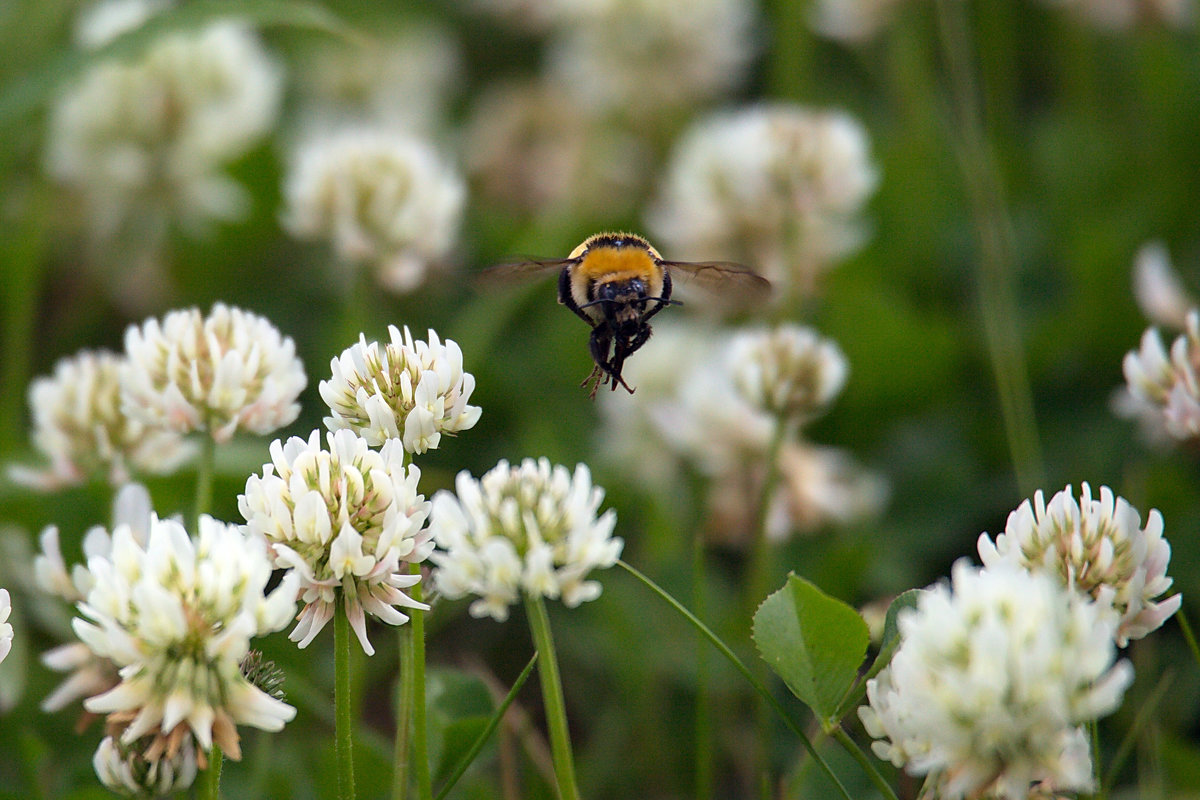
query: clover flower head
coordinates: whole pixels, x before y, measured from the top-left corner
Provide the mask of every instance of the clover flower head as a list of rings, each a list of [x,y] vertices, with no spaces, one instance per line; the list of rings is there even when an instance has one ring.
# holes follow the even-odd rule
[[[1078,501],[1069,485],[1046,503],[1040,490],[1009,515],[1005,530],[994,542],[984,533],[978,540],[979,555],[986,566],[1008,560],[1030,571],[1044,571],[1056,576],[1060,583],[1093,597],[1097,602],[1111,604],[1120,619],[1114,635],[1118,646],[1124,647],[1130,639],[1141,638],[1162,625],[1181,605],[1182,595],[1155,601],[1173,585],[1166,572],[1170,557],[1170,546],[1163,536],[1163,519],[1157,509],[1151,509],[1144,528],[1139,514],[1124,498],[1116,497],[1108,486],[1101,486],[1099,499],[1092,499],[1090,486],[1084,481]]]
[[[237,723],[277,732],[295,715],[295,709],[257,689],[241,673],[240,664],[252,637],[283,629],[293,616],[298,580],[288,575],[272,592],[265,592],[272,570],[264,541],[243,534],[238,527],[201,516],[196,537],[190,537],[179,521],[152,518],[145,544],[138,544],[129,526],[120,526],[113,532],[111,554],[88,559],[93,582],[74,622],[75,633],[97,655],[111,660],[119,669],[120,684],[83,702],[86,710],[109,715],[109,723],[121,727],[119,742],[127,746],[147,736],[150,744],[143,754],[152,762],[160,752],[174,753],[183,737],[190,735],[201,754],[217,743],[230,758],[240,759]]]
[[[246,25],[227,19],[193,32],[164,34],[133,61],[108,60],[96,64],[60,98],[51,116],[46,168],[57,179],[77,189],[85,201],[93,229],[100,237],[110,237],[133,219],[176,219],[188,228],[201,229],[212,220],[232,220],[243,215],[249,202],[244,189],[223,172],[225,166],[248,151],[274,125],[282,94],[282,73]],[[148,16],[155,8],[128,7],[121,15],[107,14],[103,20],[81,26],[81,39],[97,43]]]
[[[434,573],[437,589],[446,597],[478,596],[468,611],[475,617],[490,616],[499,621],[507,619],[509,607],[523,596],[559,598],[570,608],[594,599],[602,592],[599,582],[586,580],[591,570],[610,567],[618,560],[624,541],[611,535],[617,518],[611,510],[597,516],[604,492],[593,485],[587,465],[579,464],[573,473],[544,459],[526,459],[517,467],[504,460],[478,480],[463,470],[456,479],[456,495],[442,490],[434,498],[429,525],[440,549],[429,557],[438,568]]]
[[[1133,674],[1128,661],[1114,664],[1116,619],[1110,607],[1068,589],[1048,574],[1028,572],[1006,562],[981,570],[960,559],[952,569],[952,588],[941,583],[922,594],[917,607],[900,613],[900,645],[889,665],[867,684],[868,703],[858,710],[877,756],[915,775],[926,775],[932,796],[953,800],[986,796],[1016,800],[1026,800],[1034,783],[1037,791],[1089,791],[1092,785],[1091,756],[1083,725],[1117,709]]]
[[[1124,357],[1123,368],[1129,394],[1143,413],[1157,412],[1168,434],[1176,440],[1185,441],[1200,437],[1200,325],[1200,310],[1192,309],[1186,315],[1186,330],[1175,339],[1168,352],[1156,328],[1148,328],[1142,338],[1139,351],[1131,351]]]
[[[117,737],[109,735],[102,740],[93,757],[93,767],[102,784],[111,791],[126,797],[163,797],[186,791],[194,782],[198,768],[197,752],[189,734],[181,737],[172,754],[152,752],[150,757],[145,754],[155,745],[145,745],[140,740],[132,745],[123,745]]]
[[[351,43],[331,38],[314,41],[301,55],[308,67],[295,76],[305,127],[316,130],[333,125],[344,127],[347,120],[373,121],[393,129],[432,134],[444,123],[447,108],[463,78],[463,56],[454,38],[442,25],[406,20],[403,29],[374,31],[370,39]]]
[[[352,430],[376,447],[391,439],[401,439],[407,452],[419,454],[438,447],[442,434],[451,435],[474,426],[481,415],[481,407],[466,404],[475,388],[474,375],[464,371],[462,351],[452,339],[442,342],[433,330],[428,331],[428,341],[414,340],[407,326],[402,331],[389,325],[390,342],[367,342],[365,336],[331,362],[332,377],[319,383],[319,393],[332,412],[324,421],[329,431]]]
[[[216,442],[227,442],[239,428],[264,435],[293,422],[299,413],[298,395],[307,383],[302,363],[296,355],[294,343],[265,318],[218,302],[206,318],[197,308],[170,312],[160,321],[152,318],[139,326],[129,326],[124,337],[128,361],[122,376],[122,411],[134,419],[180,433],[207,431]]]
[[[685,108],[721,95],[739,86],[756,49],[753,36],[755,20],[752,5],[732,0],[588,0],[566,10],[550,41],[547,69],[551,80],[569,88],[581,98],[581,105],[594,113],[615,112],[639,121],[659,119],[666,110]]]
[[[237,503],[249,531],[266,538],[275,567],[290,570],[300,581],[303,609],[289,638],[305,648],[331,619],[340,595],[348,618],[366,654],[375,653],[366,635],[365,612],[390,625],[401,625],[409,619],[399,608],[428,609],[402,592],[420,582],[420,574],[410,574],[407,565],[424,561],[433,548],[430,532],[424,528],[430,505],[417,490],[421,471],[414,465],[405,466],[405,451],[399,439],[387,440],[378,451],[371,449],[368,441],[349,429],[327,433],[328,450],[321,447],[320,431],[313,431],[308,440],[293,436],[286,443],[276,439],[270,447],[271,463],[264,465],[262,476],[252,475]]]
[[[127,361],[123,357],[104,351],[84,351],[56,363],[53,376],[36,378],[29,387],[28,401],[33,420],[33,444],[50,462],[44,469],[13,465],[9,470],[11,477],[19,483],[46,490],[79,484],[98,477],[114,485],[125,483],[134,471],[161,474],[171,472],[194,454],[194,448],[177,433],[152,426],[126,415],[121,408],[121,374]]]
[[[14,633],[13,627],[8,621],[12,609],[10,593],[5,589],[0,589],[0,663],[6,658],[11,649]]]
[[[99,694],[115,686],[119,681],[116,668],[110,659],[98,655],[82,642],[74,641],[50,649],[41,655],[42,664],[54,672],[67,673],[67,678],[42,701],[41,708],[48,713],[60,710],[76,700]],[[40,535],[41,552],[33,560],[34,583],[43,593],[56,597],[73,606],[85,599],[93,587],[94,577],[84,563],[74,563],[69,572],[60,547],[58,527],[50,525]],[[121,488],[114,499],[113,528],[126,527],[139,546],[145,546],[151,525],[155,520],[148,491],[142,484],[130,483]],[[106,528],[97,524],[84,534],[82,548],[85,561],[95,556],[109,558],[112,548],[112,537]]]
[[[862,42],[872,38],[890,21],[895,9],[905,0],[819,0],[811,10],[810,23],[814,30],[822,36],[849,43]]]
[[[731,344],[731,360],[736,371],[733,378],[738,390],[753,405],[777,416],[807,420],[823,412],[843,388],[848,372],[848,362],[837,344],[821,337],[812,329],[794,325],[784,325],[772,330],[750,330],[738,332]]]
[[[314,139],[298,149],[284,190],[287,208],[282,221],[286,229],[300,239],[330,241],[338,259],[348,265],[368,264],[376,266],[383,286],[398,293],[410,292],[424,282],[429,266],[447,257],[454,243],[465,198],[465,186],[456,169],[425,142],[403,133],[362,128],[352,129]]]
[[[152,17],[172,4],[167,0],[105,0],[88,7],[82,12],[75,25],[74,36],[76,44],[85,49],[96,49],[106,44],[122,34],[139,27]]]
[[[811,291],[819,274],[861,245],[865,237],[859,214],[877,184],[877,171],[870,159],[868,138],[861,124],[844,112],[815,110],[795,105],[777,104],[719,113],[701,120],[684,134],[673,150],[659,196],[647,219],[656,237],[681,258],[703,259],[728,258],[754,265],[781,290]]]

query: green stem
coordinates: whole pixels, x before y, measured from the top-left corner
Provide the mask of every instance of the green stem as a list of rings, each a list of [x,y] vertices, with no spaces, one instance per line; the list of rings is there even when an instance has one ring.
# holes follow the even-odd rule
[[[724,642],[690,611],[643,573],[622,560],[617,560],[618,564],[666,602],[686,619],[738,670],[754,689],[778,715],[789,729],[801,742],[810,755],[838,790],[839,794],[847,800],[853,800],[845,787],[827,763],[814,748],[812,742],[760,680],[751,672]],[[885,796],[890,800],[896,800],[895,793],[889,793]]]
[[[1173,670],[1168,670],[1161,677],[1149,696],[1139,704],[1133,721],[1114,754],[1102,781],[1098,784],[1100,788],[1096,797],[1106,797],[1111,790],[1118,774],[1133,751],[1140,734],[1147,724],[1155,715],[1162,700],[1174,681],[1176,674]],[[1098,759],[1099,753],[1094,750],[1093,757]]]
[[[714,786],[713,755],[712,699],[709,687],[708,650],[698,641],[695,658],[696,674],[695,737],[694,760],[695,778],[694,787],[696,800],[708,800],[713,796]],[[706,552],[703,534],[697,531],[693,537],[692,566],[693,606],[699,614],[704,614],[706,606],[705,595],[706,578],[705,559]]]
[[[213,491],[213,477],[215,466],[215,441],[208,432],[202,432],[201,437],[201,451],[198,458],[196,480],[196,490],[194,504],[194,519],[197,526],[201,515],[209,513],[211,507]]]
[[[407,792],[410,766],[410,747],[415,689],[415,678],[412,666],[414,659],[414,628],[410,625],[402,625],[399,629],[399,648],[400,676],[396,712],[396,736],[394,746],[394,768],[392,796],[393,800],[404,800]]]
[[[428,755],[426,712],[425,641],[425,612],[420,609],[411,609],[409,625],[412,629],[412,652],[411,671],[413,675],[413,768],[417,779],[418,793],[421,800],[432,800],[432,786]],[[414,601],[422,602],[422,588],[419,582],[410,589],[409,594]],[[415,574],[420,574],[420,564],[410,564],[410,571]]]
[[[840,725],[833,728],[831,735],[864,770],[872,782],[883,796],[892,800],[896,800],[895,792],[879,770],[874,762],[853,740]]]
[[[218,800],[220,795],[219,788],[223,759],[223,755],[219,746],[214,743],[208,756],[208,766],[199,776],[197,780],[198,787],[197,796],[200,800]]]
[[[560,800],[578,800],[579,796],[577,786],[562,689],[555,650],[544,602],[540,596],[526,598],[525,604],[535,648],[541,655],[538,667]]]
[[[531,673],[539,655],[536,650],[532,657],[471,747],[459,761],[434,799],[443,800],[477,756],[501,722],[505,714]]]
[[[1194,660],[1200,667],[1200,647],[1183,608],[1181,607],[1176,614],[1180,628]]]
[[[352,800],[355,796],[355,785],[353,762],[353,725],[350,666],[351,633],[349,619],[344,607],[340,603],[334,614],[335,680],[335,736],[339,800]],[[337,598],[342,599],[343,588]]]
[[[5,356],[0,365],[0,452],[12,452],[24,435],[26,386],[30,376],[32,355],[38,350],[32,345],[36,331],[37,310],[42,281],[41,269],[47,245],[50,240],[50,222],[53,205],[49,191],[35,191],[18,218],[20,222],[5,240],[5,254],[0,262],[4,269],[5,301],[1,310]]]
[[[777,417],[774,430],[764,463],[765,472],[755,508],[748,577],[746,582],[747,594],[744,602],[747,616],[752,618],[756,609],[769,592],[772,548],[767,535],[768,509],[780,478],[780,471],[778,467],[779,454],[792,426],[782,417]],[[770,798],[771,792],[769,753],[770,735],[770,710],[760,697],[755,704],[755,724],[757,735],[757,747],[755,753],[755,774],[762,777],[764,785],[763,798]],[[763,666],[760,662],[757,666],[760,678],[766,674]]]
[[[1042,483],[1042,460],[1030,384],[1019,331],[1019,310],[1015,295],[1012,272],[1016,258],[1011,224],[1006,211],[998,170],[987,141],[978,104],[970,30],[964,5],[956,0],[936,0],[941,47],[947,63],[955,119],[953,129],[979,250],[977,288],[984,330],[997,387],[1008,444],[1019,489],[1027,497]]]

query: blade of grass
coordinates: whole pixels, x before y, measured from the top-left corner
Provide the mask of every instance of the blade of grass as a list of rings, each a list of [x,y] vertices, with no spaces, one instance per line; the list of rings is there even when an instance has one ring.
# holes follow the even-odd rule
[[[508,709],[530,675],[540,655],[535,651],[533,655],[514,683],[511,688],[471,747],[458,762],[440,790],[435,796],[435,800],[443,800],[473,762],[499,725]]]
[[[788,728],[799,740],[821,769],[836,787],[842,797],[851,800],[851,796],[828,764],[816,751],[810,739],[794,721],[780,703],[723,641],[685,607],[648,577],[632,566],[622,560],[618,560],[617,564],[627,571],[665,601],[693,625],[738,670],[754,689],[780,717]],[[890,793],[889,800],[896,800],[894,793]]]

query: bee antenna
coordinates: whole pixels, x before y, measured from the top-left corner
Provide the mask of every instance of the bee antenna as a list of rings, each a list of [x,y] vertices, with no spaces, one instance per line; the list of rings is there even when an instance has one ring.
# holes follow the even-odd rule
[[[597,305],[603,303],[612,303],[617,301],[610,298],[600,298],[581,305],[578,308],[582,309]]]

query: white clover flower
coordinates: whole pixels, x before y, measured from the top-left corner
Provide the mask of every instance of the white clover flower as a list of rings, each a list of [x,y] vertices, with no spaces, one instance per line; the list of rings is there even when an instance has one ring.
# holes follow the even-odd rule
[[[14,633],[13,627],[8,621],[12,609],[10,595],[7,589],[0,588],[0,663],[6,658],[11,649]]]
[[[589,0],[459,0],[460,4],[472,11],[488,15],[517,29],[533,34],[540,34],[569,18],[575,13],[580,5]]]
[[[901,643],[889,665],[867,684],[868,704],[858,710],[877,756],[915,775],[929,775],[926,785],[932,796],[948,800],[983,797],[1025,800],[1036,782],[1040,791],[1089,791],[1092,787],[1091,757],[1082,725],[1116,710],[1133,673],[1126,660],[1114,665],[1116,619],[1110,608],[1063,587],[1053,577],[1004,564],[979,570],[963,559],[953,565],[952,588],[940,583],[923,594],[916,608],[901,612],[899,620]]]
[[[81,642],[75,641],[52,648],[41,655],[42,664],[52,671],[68,674],[65,680],[42,700],[41,709],[49,713],[60,710],[76,700],[97,695],[115,686],[119,681],[116,668],[110,659],[99,656]],[[69,573],[60,547],[58,527],[50,525],[40,535],[41,552],[34,558],[33,567],[35,583],[42,592],[55,596],[73,606],[86,598],[94,583],[94,577],[84,563],[75,563]],[[113,529],[124,526],[139,546],[145,548],[151,524],[156,520],[147,488],[132,482],[120,488],[113,502]],[[93,557],[110,558],[112,549],[112,537],[107,529],[97,524],[84,533],[82,548],[85,562]]]
[[[737,332],[730,345],[734,373],[733,380],[743,397],[752,404],[774,415],[805,420],[824,412],[844,386],[850,367],[840,348],[832,340],[821,338],[813,329],[788,324],[769,330],[745,330]]]
[[[846,113],[817,111],[799,106],[778,104],[716,114],[700,121],[684,134],[673,150],[662,191],[647,220],[651,229],[681,259],[729,258],[753,265],[780,288],[810,292],[819,273],[858,247],[865,237],[859,214],[877,184],[877,171],[870,161],[867,134],[860,124]]]
[[[810,14],[811,25],[819,34],[834,39],[851,43],[872,39],[890,20],[896,9],[905,0],[818,0]]]
[[[286,205],[282,224],[296,238],[329,240],[338,259],[348,265],[369,264],[377,267],[381,283],[391,291],[410,292],[424,281],[429,266],[446,258],[455,242],[465,198],[465,186],[457,171],[425,142],[403,133],[366,129],[353,129],[315,139],[297,151],[284,190]]]
[[[428,331],[428,341],[414,340],[406,325],[402,332],[394,326],[389,326],[390,341],[385,344],[367,342],[365,337],[331,361],[332,378],[319,382],[319,393],[332,412],[323,422],[330,431],[349,429],[366,439],[371,446],[378,446],[390,439],[401,439],[408,453],[419,454],[438,447],[443,433],[450,435],[472,428],[481,416],[481,407],[466,404],[475,388],[474,375],[464,371],[461,348],[452,340],[442,342],[433,330]]]
[[[584,0],[568,11],[550,37],[547,70],[550,80],[568,88],[579,97],[578,104],[599,113],[616,113],[636,121],[659,120],[663,114],[716,98],[740,86],[757,46],[752,32],[756,23],[753,6],[740,0]]]
[[[460,47],[448,30],[436,25],[409,21],[400,31],[383,31],[364,41],[349,42],[331,37],[315,41],[301,55],[306,67],[295,76],[302,106],[303,128],[311,131],[336,124],[343,127],[349,119],[365,124],[374,123],[392,129],[431,134],[442,126],[456,87],[462,86],[463,58]]]
[[[299,577],[304,607],[289,638],[305,648],[331,619],[339,599],[366,654],[375,653],[366,635],[364,611],[393,626],[409,620],[398,608],[429,608],[400,591],[418,584],[421,576],[409,573],[407,565],[423,561],[434,547],[429,530],[423,529],[430,505],[417,490],[421,471],[414,465],[404,466],[406,455],[400,440],[388,440],[378,452],[353,431],[341,430],[327,433],[328,451],[321,447],[320,432],[314,430],[307,441],[294,436],[285,443],[277,440],[270,445],[272,463],[264,465],[262,476],[251,475],[237,504],[249,531],[267,538],[275,567],[289,569]]]
[[[510,605],[524,597],[560,598],[570,608],[600,596],[601,584],[585,579],[592,570],[611,567],[620,556],[624,540],[612,536],[616,520],[613,510],[597,516],[604,492],[593,485],[587,465],[579,464],[572,475],[564,466],[553,466],[544,458],[524,460],[517,468],[503,460],[477,481],[465,470],[456,477],[456,495],[442,490],[434,498],[429,525],[440,549],[429,557],[437,566],[434,576],[437,588],[446,597],[478,596],[468,609],[474,617],[490,616],[499,621],[507,619]]]
[[[1177,329],[1185,329],[1187,313],[1198,305],[1189,295],[1171,263],[1170,256],[1161,242],[1154,241],[1141,246],[1135,258],[1133,273],[1133,287],[1135,298],[1141,311],[1153,323]]]
[[[170,312],[162,320],[150,319],[141,326],[130,326],[124,334],[128,362],[122,376],[122,411],[134,419],[180,433],[207,431],[216,442],[227,442],[239,428],[265,435],[294,421],[299,412],[298,396],[307,383],[302,363],[296,355],[293,339],[284,336],[266,318],[218,302],[206,318],[195,308]]]
[[[130,797],[164,797],[185,791],[193,785],[198,769],[196,749],[187,735],[172,754],[163,753],[149,759],[138,746],[125,746],[112,736],[105,736],[93,756],[93,767],[102,784],[115,793]]]
[[[881,511],[889,496],[888,483],[882,476],[863,467],[847,452],[839,448],[807,445],[802,443],[787,443],[780,450],[778,464],[781,479],[777,493],[768,504],[766,530],[768,540],[782,540],[794,531],[811,532],[830,524],[847,525],[875,515]]]
[[[1045,0],[1047,5],[1058,6],[1071,11],[1100,29],[1116,32],[1126,31],[1145,23],[1157,23],[1166,27],[1184,30],[1191,28],[1195,20],[1195,10],[1193,0]]]
[[[74,36],[76,44],[85,49],[95,49],[101,47],[122,34],[140,27],[149,19],[172,4],[166,0],[104,0],[85,9],[76,22]]]
[[[501,81],[486,88],[474,101],[465,129],[464,164],[480,197],[500,207],[547,214],[610,218],[633,209],[643,192],[652,158],[646,142],[630,131],[613,124],[583,104],[571,87],[539,81],[515,82]]]
[[[129,480],[133,471],[161,474],[172,472],[195,453],[195,448],[177,433],[148,425],[123,413],[120,404],[120,377],[127,359],[105,351],[84,351],[56,363],[53,376],[36,378],[29,387],[28,401],[33,421],[32,443],[50,462],[42,469],[14,465],[9,468],[10,477],[19,483],[45,490],[80,484],[98,477],[116,486]]]
[[[1092,499],[1090,486],[1084,481],[1078,502],[1069,485],[1046,503],[1040,490],[1035,493],[1032,505],[1028,499],[1009,515],[1005,530],[994,542],[984,533],[977,542],[981,559],[988,567],[1006,560],[1031,571],[1051,573],[1063,584],[1093,597],[1098,603],[1112,605],[1120,619],[1115,635],[1117,645],[1124,648],[1130,639],[1139,639],[1160,626],[1181,607],[1181,594],[1155,602],[1173,583],[1166,573],[1171,550],[1163,535],[1162,514],[1152,508],[1143,529],[1139,513],[1124,498],[1116,497],[1108,486],[1100,486],[1100,499]]]
[[[93,67],[58,101],[51,116],[46,165],[53,177],[76,188],[84,197],[95,233],[109,238],[131,221],[142,217],[176,219],[189,228],[201,228],[211,220],[233,220],[243,215],[249,202],[243,189],[223,172],[224,166],[242,155],[273,126],[281,99],[282,79],[280,70],[245,24],[221,20],[199,31],[164,35],[135,61],[105,61]],[[102,39],[131,21],[106,22],[101,31],[86,34],[89,39]]]
[[[1193,309],[1186,315],[1186,331],[1174,340],[1168,352],[1156,328],[1148,328],[1142,337],[1140,350],[1127,353],[1123,361],[1123,369],[1132,402],[1128,404],[1130,415],[1143,416],[1156,409],[1168,434],[1176,440],[1187,441],[1200,436],[1200,320],[1200,310]]]
[[[146,544],[140,546],[126,525],[114,530],[110,557],[93,556],[87,563],[94,582],[74,624],[75,634],[99,656],[111,659],[120,669],[120,684],[83,702],[87,711],[110,714],[110,721],[125,726],[119,740],[124,746],[148,736],[153,740],[146,759],[150,760],[165,747],[170,752],[189,731],[198,749],[205,753],[216,743],[231,759],[240,759],[237,723],[277,732],[294,716],[296,709],[256,688],[239,671],[251,637],[283,629],[293,616],[298,579],[287,575],[277,588],[265,595],[272,569],[263,540],[245,535],[238,528],[202,515],[193,539],[178,521],[152,519]]]

